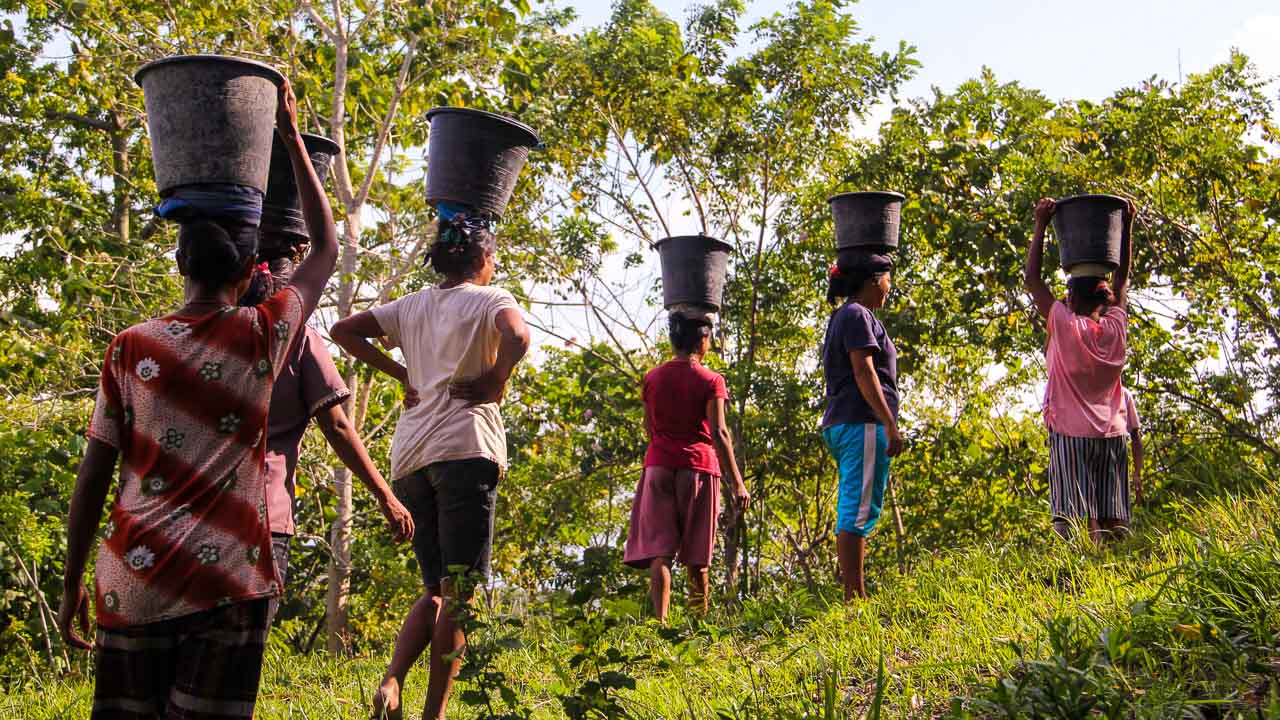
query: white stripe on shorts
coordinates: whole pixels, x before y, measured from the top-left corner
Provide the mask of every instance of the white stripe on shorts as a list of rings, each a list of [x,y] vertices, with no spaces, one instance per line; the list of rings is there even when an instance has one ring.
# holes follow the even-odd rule
[[[863,450],[862,487],[860,495],[860,502],[856,522],[857,528],[864,528],[870,517],[877,453],[877,426],[873,424],[863,424]]]

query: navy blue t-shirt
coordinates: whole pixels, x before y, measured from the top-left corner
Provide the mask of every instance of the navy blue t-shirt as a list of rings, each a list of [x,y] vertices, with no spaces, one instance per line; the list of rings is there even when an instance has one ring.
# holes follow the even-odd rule
[[[850,350],[871,349],[874,369],[878,377],[888,406],[895,419],[898,415],[899,399],[896,383],[897,372],[895,347],[882,324],[869,309],[851,301],[837,310],[829,320],[822,350],[827,405],[822,422],[823,428],[841,424],[881,423],[858,389],[849,356]]]

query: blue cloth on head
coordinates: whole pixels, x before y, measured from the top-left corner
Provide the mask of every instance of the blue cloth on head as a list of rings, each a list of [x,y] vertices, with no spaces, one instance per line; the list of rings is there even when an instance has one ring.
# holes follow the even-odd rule
[[[441,202],[436,205],[437,212],[442,220],[449,221],[453,220],[454,216],[460,213],[465,213],[469,214],[473,211],[471,207],[464,205],[445,202]]]
[[[257,227],[260,223],[262,215],[263,193],[255,188],[233,184],[206,183],[181,186],[173,189],[170,195],[163,200],[154,212],[162,218],[182,222],[199,219],[228,221]]]

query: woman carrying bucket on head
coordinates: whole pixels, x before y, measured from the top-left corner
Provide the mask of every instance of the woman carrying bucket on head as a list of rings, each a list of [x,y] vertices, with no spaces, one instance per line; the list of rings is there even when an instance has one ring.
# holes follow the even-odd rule
[[[1054,529],[1065,538],[1070,536],[1072,521],[1086,521],[1092,540],[1128,524],[1130,516],[1128,461],[1125,438],[1129,431],[1125,395],[1121,382],[1127,347],[1127,302],[1132,253],[1132,226],[1137,211],[1131,201],[1109,196],[1078,196],[1058,203],[1045,197],[1035,207],[1035,230],[1025,268],[1024,283],[1040,315],[1047,321],[1046,361],[1048,377],[1042,413],[1049,430],[1049,470],[1050,500]],[[1071,274],[1065,303],[1056,299],[1042,276],[1044,233],[1055,213],[1062,263]],[[1108,283],[1104,275],[1114,269],[1113,279]]]
[[[735,458],[731,436],[724,416],[728,395],[724,378],[701,364],[710,349],[714,312],[719,309],[729,245],[700,235],[664,239],[658,243],[663,269],[664,304],[669,308],[668,330],[674,358],[646,374],[642,389],[648,445],[634,499],[623,561],[634,568],[650,570],[652,608],[658,620],[665,622],[670,604],[672,560],[679,559],[689,572],[689,610],[702,615],[709,607],[709,566],[713,555],[720,502],[720,478],[726,470],[733,482],[733,498],[740,514],[751,500]]]
[[[392,444],[391,470],[395,494],[411,513],[415,529],[413,546],[425,588],[402,624],[391,661],[373,698],[374,717],[401,718],[403,688],[409,671],[420,655],[430,647],[430,671],[423,718],[443,718],[465,640],[456,616],[462,604],[470,600],[472,586],[488,579],[493,539],[497,489],[507,465],[506,436],[499,408],[507,383],[529,346],[530,335],[513,295],[490,284],[495,272],[497,240],[490,226],[505,206],[524,158],[512,168],[510,155],[537,143],[532,131],[506,118],[457,109],[433,110],[428,165],[428,196],[439,212],[437,235],[427,255],[428,264],[442,277],[440,283],[340,321],[331,329],[332,338],[356,358],[397,380],[405,389],[405,408],[398,420]],[[511,151],[478,155],[459,162],[451,151],[486,146]],[[403,365],[368,342],[386,336],[389,346],[402,348]],[[437,172],[468,170],[469,176],[447,175],[443,184]],[[455,147],[445,143],[462,135]]]
[[[898,427],[897,350],[874,311],[883,307],[891,289],[892,252],[898,245],[899,221],[904,195],[891,192],[856,192],[837,195],[829,199],[835,223],[837,261],[828,271],[827,303],[835,307],[829,318],[821,351],[826,388],[826,405],[821,424],[823,438],[837,465],[839,480],[837,502],[837,553],[846,603],[866,596],[864,573],[866,539],[878,522],[889,477],[890,459],[900,453],[904,445]]]
[[[313,418],[341,462],[371,491],[397,543],[412,538],[414,525],[407,509],[398,501],[369,456],[358,431],[345,412],[343,404],[350,394],[322,337],[308,325],[289,351],[286,365],[273,384],[267,435],[267,503],[274,558],[281,581],[282,599],[288,586],[290,545],[295,532],[294,514],[295,476],[303,438]],[[300,259],[305,257],[310,238],[300,210],[295,176],[284,145],[278,141],[272,146],[272,159],[259,232],[258,267],[249,291],[239,300],[242,306],[255,306],[287,285]],[[322,185],[339,146],[325,137],[303,134],[303,141]],[[280,603],[272,602],[271,620]]]
[[[338,255],[331,210],[299,137],[293,93],[278,72],[255,91],[273,91],[270,81],[279,83],[279,97],[256,108],[269,124],[272,105],[299,184],[302,210],[314,246],[285,287],[255,307],[236,307],[254,275],[257,221],[247,222],[244,207],[231,208],[231,215],[206,207],[189,208],[178,234],[177,263],[185,282],[185,303],[173,313],[126,328],[108,345],[84,458],[71,501],[60,630],[69,647],[97,650],[93,717],[188,717],[251,718],[256,698],[268,626],[269,600],[280,593],[279,577],[274,567],[265,495],[265,431],[273,381],[287,361],[288,350],[320,298]],[[95,567],[98,634],[93,647],[73,628],[76,618],[86,633],[89,602],[81,579],[118,460],[121,472]]]
[[[837,551],[846,602],[866,597],[864,571],[866,539],[878,523],[890,468],[890,459],[900,453],[904,444],[898,428],[897,350],[874,311],[882,308],[890,292],[892,261],[886,254],[845,254],[829,271],[827,302],[837,306],[830,316],[822,348],[822,357],[826,386],[826,407],[822,420],[822,436],[837,465],[839,477],[837,508]]]

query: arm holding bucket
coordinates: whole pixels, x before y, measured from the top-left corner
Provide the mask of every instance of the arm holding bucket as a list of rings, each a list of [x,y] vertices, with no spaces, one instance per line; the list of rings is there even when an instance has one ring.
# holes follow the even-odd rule
[[[1132,231],[1137,213],[1137,208],[1133,200],[1127,200],[1121,242],[1119,265],[1113,276],[1112,283],[1112,288],[1117,308],[1126,308],[1132,262]]]
[[[300,205],[311,241],[311,251],[292,275],[290,284],[302,298],[304,318],[309,317],[317,305],[336,264],[338,253],[337,238],[330,204],[305,148],[297,123],[296,99],[287,78],[280,87],[277,111],[277,130],[289,153],[297,186]]]
[[[1043,277],[1042,269],[1044,245],[1044,233],[1055,210],[1055,201],[1050,198],[1043,198],[1037,202],[1035,210],[1035,228],[1024,271],[1024,288],[1031,294],[1037,310],[1042,317],[1047,319],[1055,301],[1053,294]]]

